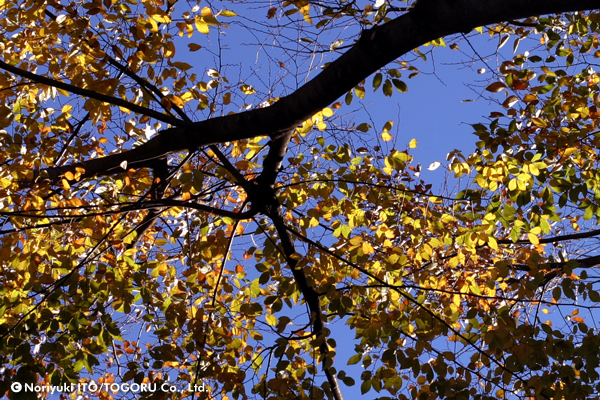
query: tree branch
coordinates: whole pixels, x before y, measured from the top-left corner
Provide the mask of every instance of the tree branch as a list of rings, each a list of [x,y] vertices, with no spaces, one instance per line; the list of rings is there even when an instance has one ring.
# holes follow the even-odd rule
[[[290,95],[282,98],[271,106],[231,115],[218,117],[195,123],[191,126],[181,121],[127,102],[123,106],[133,110],[179,127],[161,131],[154,139],[165,144],[156,149],[149,141],[147,147],[141,146],[128,152],[105,157],[101,165],[91,160],[80,165],[88,176],[109,173],[116,170],[121,162],[126,159],[132,166],[149,157],[163,156],[173,152],[219,143],[270,135],[274,140],[285,134],[336,100],[367,77],[395,59],[432,40],[452,34],[469,31],[478,26],[525,18],[535,15],[597,9],[598,0],[575,0],[567,2],[560,0],[490,0],[485,2],[478,0],[444,0],[433,2],[431,8],[425,0],[422,5],[388,23],[364,31],[357,43],[316,77]],[[73,93],[98,99],[98,95],[75,87]],[[67,170],[62,170],[57,174],[48,170],[50,176],[63,174]],[[29,79],[38,79],[37,74]],[[114,100],[110,98],[101,101]]]
[[[539,239],[539,243],[549,243],[558,242],[576,239],[588,238],[600,235],[600,229],[586,232],[557,236],[550,237]],[[509,239],[497,239],[498,244],[527,244],[531,244],[530,240],[519,240],[515,242]]]
[[[320,304],[319,294],[308,283],[303,270],[298,264],[297,254],[293,238],[290,233],[290,229],[285,224],[281,208],[272,189],[268,200],[264,208],[264,213],[272,220],[280,239],[284,256],[289,267],[309,309],[315,337],[321,339],[321,343],[318,348],[323,357],[323,370],[331,387],[332,394],[335,400],[343,400],[343,396],[340,389],[339,384],[335,375],[330,368],[328,357],[329,350],[323,324],[323,315]]]
[[[122,107],[137,113],[148,116],[174,126],[185,126],[189,124],[172,116],[169,116],[148,108],[136,105],[125,100],[111,96],[102,94],[86,89],[81,88],[27,71],[26,71],[2,61],[0,61],[0,68],[22,77],[38,83],[64,90],[71,93],[79,95],[83,97],[98,100],[107,103]]]

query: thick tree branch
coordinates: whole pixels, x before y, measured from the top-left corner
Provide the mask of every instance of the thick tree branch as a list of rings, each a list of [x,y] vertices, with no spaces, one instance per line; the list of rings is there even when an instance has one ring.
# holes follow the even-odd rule
[[[364,79],[393,60],[432,40],[452,34],[469,31],[478,26],[519,19],[542,14],[587,10],[599,8],[598,0],[575,0],[567,2],[563,0],[491,0],[487,1],[473,0],[423,0],[415,9],[385,24],[363,32],[358,42],[317,76],[292,94],[282,98],[274,105],[237,114],[219,117],[195,123],[191,127],[179,120],[172,121],[165,115],[127,103],[124,107],[161,120],[180,127],[162,131],[146,144],[128,152],[105,157],[101,163],[91,160],[80,165],[85,169],[87,176],[107,174],[117,171],[120,163],[126,159],[130,165],[142,165],[144,160],[178,151],[219,143],[261,136],[271,136],[275,140],[333,102]],[[78,88],[74,93],[89,97],[99,98]],[[67,170],[61,170],[56,172],[48,170],[48,176],[58,176]],[[15,68],[3,63],[0,67]],[[39,78],[34,74],[29,80]],[[163,146],[157,146],[157,142],[161,142]]]

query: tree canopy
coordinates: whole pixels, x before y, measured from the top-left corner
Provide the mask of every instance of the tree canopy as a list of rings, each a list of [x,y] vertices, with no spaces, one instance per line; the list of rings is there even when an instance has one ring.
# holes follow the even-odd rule
[[[60,386],[93,383],[101,389],[60,394],[65,398],[343,399],[359,392],[378,399],[590,399],[600,393],[600,328],[597,324],[600,196],[600,74],[600,17],[598,0],[435,0],[403,1],[292,0],[281,2],[142,0],[0,0],[0,261],[0,391],[13,400],[38,397],[13,383]],[[461,49],[491,67],[479,94],[491,101],[490,113],[473,126],[473,152],[448,149],[446,186],[420,179],[421,167],[410,153],[417,142],[401,143],[394,138],[393,121],[371,120],[356,102],[375,97],[381,110],[419,86],[419,65],[442,48]],[[101,384],[157,385],[157,390],[119,392]],[[494,40],[493,57],[482,57],[475,43],[481,36]],[[515,51],[506,58],[499,50],[507,44]],[[423,119],[432,118],[424,104]]]

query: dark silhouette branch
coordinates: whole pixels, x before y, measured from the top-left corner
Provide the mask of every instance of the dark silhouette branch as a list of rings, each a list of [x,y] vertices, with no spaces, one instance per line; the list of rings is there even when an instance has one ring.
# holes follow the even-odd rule
[[[478,0],[461,0],[429,1],[424,0],[414,9],[387,23],[363,32],[358,42],[317,76],[293,93],[270,106],[232,115],[218,117],[191,124],[110,96],[104,96],[30,73],[4,63],[0,67],[45,84],[59,84],[61,88],[80,95],[122,106],[131,110],[171,124],[178,127],[164,130],[145,144],[127,152],[108,156],[99,161],[95,159],[63,169],[46,169],[47,176],[53,180],[76,167],[85,168],[85,176],[105,175],[118,171],[121,163],[126,160],[132,168],[147,166],[147,160],[171,153],[203,146],[261,136],[269,136],[276,140],[336,100],[364,79],[393,60],[432,40],[452,34],[469,31],[478,26],[526,18],[534,15],[598,9],[598,0],[576,0],[568,2],[560,0],[492,0],[483,2]]]
[[[4,62],[0,60],[0,68],[22,77],[38,83],[64,90],[71,93],[79,95],[83,97],[92,99],[122,107],[137,113],[151,117],[174,126],[186,126],[186,123],[176,118],[161,113],[151,109],[134,104],[122,99],[107,95],[101,94],[91,90],[85,89],[50,78],[27,71]]]
[[[539,243],[543,244],[547,243],[551,243],[564,241],[578,239],[588,238],[600,235],[600,229],[586,232],[556,236],[544,238],[539,239]],[[531,244],[530,240],[519,240],[515,242],[509,239],[497,239],[497,244],[505,244],[509,245],[512,244]]]
[[[320,340],[319,350],[323,358],[323,370],[328,380],[334,400],[343,400],[343,396],[336,377],[330,367],[328,357],[329,350],[324,329],[323,320],[323,313],[320,304],[319,295],[312,286],[308,284],[306,276],[299,263],[298,255],[290,229],[285,223],[281,207],[277,201],[273,190],[271,190],[271,196],[267,197],[270,200],[265,204],[263,212],[271,219],[279,236],[281,244],[281,249],[299,289],[302,294],[311,314],[310,317],[315,338]]]

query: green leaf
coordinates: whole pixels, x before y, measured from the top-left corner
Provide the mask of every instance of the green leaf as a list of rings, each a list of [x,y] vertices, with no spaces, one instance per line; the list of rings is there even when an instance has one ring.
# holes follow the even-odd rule
[[[354,365],[361,361],[362,357],[362,354],[356,354],[352,356],[347,363],[349,365]]]
[[[393,89],[392,82],[388,79],[387,78],[383,86],[383,91],[384,95],[388,97],[392,95],[393,93]]]
[[[379,88],[382,82],[383,75],[381,73],[377,73],[374,77],[373,79],[373,83],[372,84],[375,92],[378,88]]]
[[[361,394],[363,394],[363,395],[370,391],[372,386],[372,381],[369,379],[364,381],[363,382],[361,385]]]
[[[355,128],[358,130],[362,132],[368,132],[371,128],[371,126],[367,123],[361,123]]]
[[[397,79],[393,79],[393,83],[397,90],[403,93],[407,92],[408,91],[408,87],[407,86],[404,82]]]

